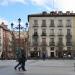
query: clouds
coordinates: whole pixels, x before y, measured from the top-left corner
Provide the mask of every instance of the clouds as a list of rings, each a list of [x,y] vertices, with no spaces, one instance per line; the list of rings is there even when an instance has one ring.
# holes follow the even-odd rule
[[[0,17],[0,25],[3,21],[7,26],[9,23],[5,18]]]
[[[34,4],[41,7],[46,8],[48,10],[55,10],[68,11],[66,10],[73,11],[71,10],[75,11],[75,0],[31,0],[33,4]]]
[[[26,1],[28,0],[0,0],[0,5],[5,6],[10,4],[17,3],[26,4]]]
[[[70,10],[71,12],[71,10],[75,11],[75,3],[74,5],[75,1],[75,0],[0,0],[0,4],[1,6],[5,6],[11,4],[9,5],[17,3],[18,4],[19,3],[24,5],[29,4],[29,6],[33,6],[31,5],[36,6],[42,8],[43,8],[49,11],[52,10],[62,10],[60,11]]]
[[[31,0],[31,2],[35,5],[42,7],[48,10],[52,9],[53,0]]]
[[[49,10],[54,10],[52,9],[57,10],[64,10],[62,11],[69,10],[74,10],[75,8],[74,9],[75,5],[74,2],[75,4],[75,0],[0,0],[0,5],[4,5],[3,6],[11,4],[19,3],[24,5],[27,4],[32,5],[30,4],[35,5],[41,8],[41,7],[46,9]]]
[[[75,11],[75,0],[56,0],[59,6],[58,7],[60,10],[65,11],[67,10],[72,11],[72,10]]]

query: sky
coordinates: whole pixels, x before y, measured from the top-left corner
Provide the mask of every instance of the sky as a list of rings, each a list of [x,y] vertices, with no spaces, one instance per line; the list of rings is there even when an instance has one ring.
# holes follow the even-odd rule
[[[21,18],[21,25],[23,25],[24,26],[27,21],[28,23],[28,16],[29,14],[42,13],[40,12],[45,11],[49,12],[54,10],[55,11],[64,11],[62,12],[68,11],[75,12],[75,0],[0,0],[0,25],[1,23],[1,22],[5,22],[5,24],[7,24],[9,28],[10,28],[12,21],[14,23],[14,27],[18,25],[18,18]]]

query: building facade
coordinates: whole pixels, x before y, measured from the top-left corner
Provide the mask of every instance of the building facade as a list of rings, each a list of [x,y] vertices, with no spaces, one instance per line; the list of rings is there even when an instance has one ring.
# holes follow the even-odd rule
[[[0,56],[1,56],[3,49],[3,29],[1,25],[0,26]]]
[[[8,59],[13,58],[12,43],[12,38],[11,31],[6,27],[8,26],[4,24],[4,23],[3,21],[0,25],[0,30],[1,30],[0,34],[1,38],[1,43],[0,47],[1,45],[0,50],[0,54],[1,52],[0,56],[1,57],[2,54],[3,56],[2,57],[5,59]]]
[[[39,14],[34,14],[28,15],[29,27],[29,41],[30,45],[29,43],[30,55],[32,57],[38,57],[42,58],[44,53],[46,57],[49,58],[63,58],[66,54],[66,56],[70,55],[68,56],[74,57],[75,55],[75,32],[74,34],[75,30],[75,13],[70,13],[72,12],[68,11],[65,13],[64,13],[61,11],[55,12],[57,11],[52,11],[49,13],[48,13],[44,11],[45,12],[43,12]]]

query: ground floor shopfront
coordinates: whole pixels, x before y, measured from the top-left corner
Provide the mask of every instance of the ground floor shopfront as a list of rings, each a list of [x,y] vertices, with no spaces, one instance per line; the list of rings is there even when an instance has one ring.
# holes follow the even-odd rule
[[[43,55],[45,55],[45,58],[62,58],[75,57],[75,50],[64,50],[63,48],[51,50],[48,48],[42,48],[34,50],[35,49],[31,48],[29,54],[30,52],[30,57],[33,58],[43,58]]]

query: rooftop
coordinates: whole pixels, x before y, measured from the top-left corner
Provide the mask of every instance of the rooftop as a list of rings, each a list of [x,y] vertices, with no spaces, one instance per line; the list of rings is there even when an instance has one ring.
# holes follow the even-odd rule
[[[75,16],[75,12],[74,14],[72,10],[72,12],[70,11],[63,12],[61,11],[53,11],[49,12],[43,11],[42,13],[34,14],[32,14],[28,15],[28,20],[29,22],[29,17],[66,17]]]

